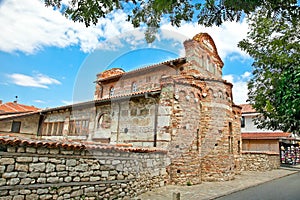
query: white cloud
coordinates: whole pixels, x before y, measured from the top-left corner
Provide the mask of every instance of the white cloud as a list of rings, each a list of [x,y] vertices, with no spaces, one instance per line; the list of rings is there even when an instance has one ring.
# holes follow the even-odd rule
[[[232,74],[228,75],[224,75],[223,78],[225,80],[231,83],[233,83],[234,78]]]
[[[17,0],[4,0],[0,5],[0,51],[10,52],[19,51],[32,54],[46,46],[54,46],[63,48],[72,45],[79,45],[84,52],[88,52],[93,50],[99,46],[102,42],[100,42],[134,29],[131,24],[131,23],[124,20],[128,16],[122,11],[118,10],[106,18],[100,19],[98,24],[95,26],[91,26],[88,28],[82,23],[76,23],[65,18],[58,10],[54,10],[50,7],[45,7],[42,1],[36,0],[27,0],[21,2]]]
[[[223,76],[223,79],[229,81],[227,82],[231,82],[233,85],[233,90],[232,88],[233,95],[233,99],[234,103],[239,104],[245,104],[247,99],[248,99],[248,89],[247,84],[251,76],[251,73],[247,71],[242,74],[243,75],[237,76],[232,74],[226,75]]]
[[[47,103],[45,101],[41,100],[37,100],[39,99],[33,101],[36,103],[43,103],[41,104]]]
[[[251,75],[251,73],[247,71],[242,75],[242,78],[246,79],[244,78],[249,78]]]
[[[160,27],[164,30],[163,33],[163,37],[171,39],[174,38],[182,42],[187,39],[191,38],[195,35],[201,32],[205,32],[211,35],[218,49],[218,53],[222,59],[224,59],[231,54],[237,54],[245,58],[249,58],[249,55],[242,51],[237,47],[238,42],[245,38],[248,30],[248,26],[245,19],[241,22],[224,22],[221,26],[217,27],[217,26],[210,27],[198,26],[197,22],[191,23],[184,23],[179,27],[173,27],[170,23],[166,23]]]
[[[84,52],[90,52],[96,49],[114,50],[123,46],[121,40],[128,42],[132,49],[145,42],[144,37],[143,29],[134,29],[130,22],[125,21],[128,15],[121,10],[117,10],[105,18],[101,18],[96,26],[91,26],[87,28],[83,23],[76,23],[65,18],[58,10],[54,10],[50,7],[45,7],[42,0],[27,0],[21,2],[17,0],[4,0],[0,5],[0,51],[9,52],[20,51],[31,54],[47,46],[54,46],[62,48],[73,45],[79,45]],[[161,26],[162,34],[158,36],[158,40],[165,39],[171,39],[182,42],[200,32],[207,32],[212,36],[216,44],[219,53],[222,59],[231,54],[237,54],[247,59],[249,57],[237,47],[237,43],[246,36],[248,28],[245,20],[239,23],[231,22],[225,22],[221,27],[206,27],[200,26],[196,23],[183,23],[181,27],[177,28],[172,26],[164,19]],[[63,3],[68,3],[68,0],[63,0]],[[180,56],[184,51],[180,51]]]
[[[58,84],[62,84],[59,81],[46,75],[41,74],[37,74],[33,76],[29,76],[24,74],[13,73],[15,74],[10,74],[6,75],[11,79],[12,83],[13,83],[20,86],[29,87],[48,88],[48,85]]]

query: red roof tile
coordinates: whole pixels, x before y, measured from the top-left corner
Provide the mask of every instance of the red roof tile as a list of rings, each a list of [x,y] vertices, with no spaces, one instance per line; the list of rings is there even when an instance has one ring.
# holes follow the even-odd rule
[[[242,133],[241,136],[242,134],[242,139],[272,139],[285,138],[290,136],[290,133],[282,132],[253,132],[249,133]]]
[[[38,111],[25,112],[17,113],[7,113],[0,115],[0,121],[5,120],[15,119],[18,118],[32,115],[37,114],[39,113],[39,109]]]
[[[25,104],[20,104],[13,102],[6,102],[8,103],[0,104],[0,113],[19,113],[35,111],[41,110],[40,109],[33,106],[23,105]]]
[[[146,71],[149,70],[154,69],[161,66],[162,65],[166,65],[175,62],[187,61],[185,57],[181,57],[179,58],[175,58],[177,59],[170,60],[155,64],[149,66],[143,67],[126,72],[117,74],[115,75],[108,76],[104,78],[105,77],[101,78],[101,74],[101,73],[98,74],[100,77],[97,81],[102,81],[110,79],[117,78],[121,77],[125,75],[134,74],[142,71]],[[103,71],[102,73],[104,73]]]
[[[103,150],[127,152],[146,153],[156,152],[157,153],[167,153],[167,151],[165,150],[160,149],[156,148],[138,148],[130,147],[130,145],[115,145],[99,143],[87,141],[77,142],[70,140],[66,140],[66,139],[61,141],[51,140],[41,140],[28,138],[16,137],[12,136],[14,135],[10,135],[2,136],[0,134],[0,144],[6,145],[21,146],[39,147],[52,148],[61,148],[69,150]]]
[[[159,88],[154,88],[150,90],[144,90],[130,93],[122,94],[108,97],[104,98],[101,98],[98,100],[95,101],[99,101],[111,99],[115,99],[119,98],[128,97],[139,95],[142,95],[148,93],[152,93],[159,92],[162,90]]]
[[[49,112],[51,111],[65,109],[75,107],[85,106],[90,105],[90,106],[94,105],[98,103],[109,102],[112,100],[116,100],[129,98],[138,96],[148,94],[158,93],[162,90],[159,88],[153,88],[155,89],[147,90],[137,91],[137,92],[125,94],[117,95],[105,98],[103,98],[95,100],[87,101],[74,104],[73,104],[62,106],[52,108],[48,108],[41,111],[42,112]]]
[[[251,106],[253,105],[247,104],[241,104],[238,106],[242,107],[242,113],[256,113],[256,110]]]

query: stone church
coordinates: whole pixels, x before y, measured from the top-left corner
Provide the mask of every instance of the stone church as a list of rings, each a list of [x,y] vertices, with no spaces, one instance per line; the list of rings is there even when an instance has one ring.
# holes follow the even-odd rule
[[[232,92],[232,84],[222,79],[222,72],[223,62],[219,56],[213,39],[206,33],[196,34],[192,39],[184,41],[185,57],[178,58],[127,72],[120,68],[113,68],[97,74],[95,91],[93,100],[72,105],[42,110],[37,120],[38,126],[38,135],[43,138],[66,138],[79,141],[88,141],[106,143],[118,145],[123,144],[130,144],[134,147],[154,147],[167,150],[170,161],[167,171],[169,184],[185,184],[189,182],[196,184],[205,181],[215,181],[230,180],[240,171],[241,149],[241,137],[240,128],[241,108],[233,103]]]

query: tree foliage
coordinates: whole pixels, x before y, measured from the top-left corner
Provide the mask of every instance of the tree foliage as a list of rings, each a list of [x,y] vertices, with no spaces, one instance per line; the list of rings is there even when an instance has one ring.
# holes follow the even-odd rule
[[[249,93],[249,101],[253,106],[261,115],[255,121],[259,128],[263,128],[286,131],[295,133],[299,133],[300,127],[300,34],[299,36],[300,25],[299,18],[294,13],[283,13],[275,19],[269,18],[265,9],[256,12],[253,16],[249,17],[250,30],[248,33],[247,38],[239,43],[239,47],[250,55],[254,59],[253,68],[253,76],[248,85]]]
[[[299,8],[296,4],[297,0],[224,0],[203,0],[198,2],[189,0],[130,0],[70,0],[68,6],[62,6],[62,0],[45,0],[45,4],[48,6],[52,6],[61,9],[65,16],[75,21],[84,22],[86,26],[97,23],[99,18],[105,18],[110,13],[117,9],[124,9],[128,15],[126,20],[131,22],[135,28],[144,25],[149,28],[148,31],[149,42],[154,39],[151,35],[160,27],[162,17],[167,17],[173,26],[179,27],[183,21],[198,21],[198,23],[207,26],[220,25],[225,21],[239,21],[242,15],[252,13],[258,8],[265,7],[269,17],[275,17],[281,14],[282,11],[290,12]]]

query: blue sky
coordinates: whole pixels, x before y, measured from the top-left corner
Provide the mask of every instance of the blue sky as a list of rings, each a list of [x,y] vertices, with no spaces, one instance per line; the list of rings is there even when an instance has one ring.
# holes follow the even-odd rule
[[[5,0],[0,3],[0,84],[0,99],[4,102],[13,101],[17,95],[19,103],[31,105],[42,108],[59,106],[79,101],[91,100],[93,96],[95,78],[97,73],[112,67],[121,67],[128,70],[175,58],[184,56],[182,42],[200,32],[208,32],[215,41],[220,56],[225,64],[223,70],[223,78],[234,84],[233,93],[235,103],[245,103],[247,91],[246,82],[251,74],[251,58],[243,52],[235,45],[247,35],[247,25],[245,21],[237,23],[226,23],[219,27],[206,28],[193,23],[183,23],[180,28],[172,27],[167,20],[163,21],[156,41],[152,44],[147,44],[144,39],[143,30],[133,28],[130,23],[125,21],[127,15],[122,11],[117,11],[107,18],[99,20],[99,24],[87,28],[82,24],[73,22],[61,16],[59,12],[45,6],[38,0],[19,1],[15,0]]]

